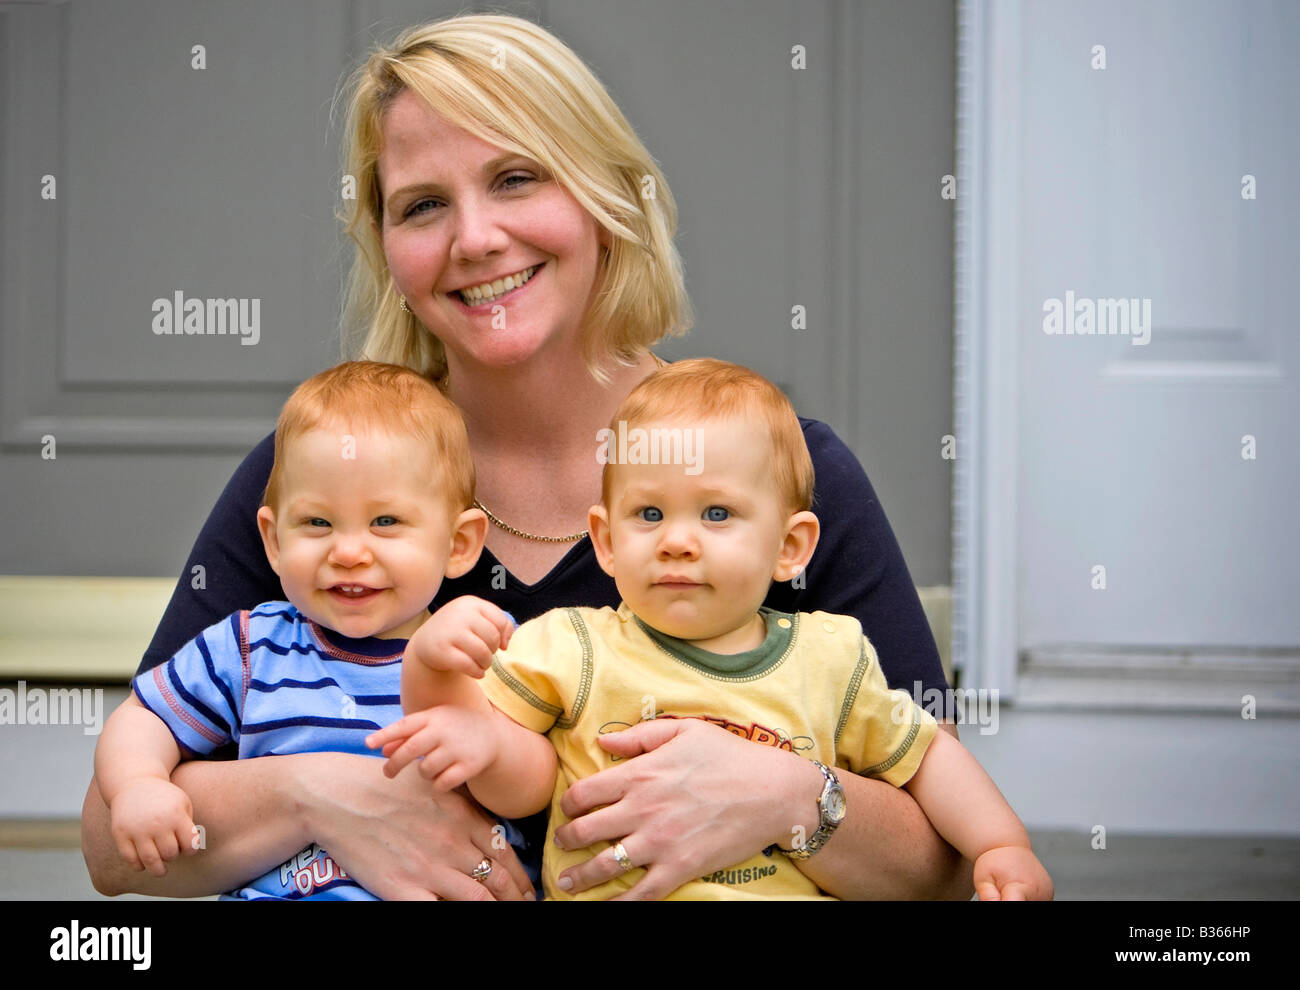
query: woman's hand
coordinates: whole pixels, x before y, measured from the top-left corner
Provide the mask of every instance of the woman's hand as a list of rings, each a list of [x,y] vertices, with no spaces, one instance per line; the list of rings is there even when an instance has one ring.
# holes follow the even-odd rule
[[[391,780],[383,775],[383,760],[338,754],[316,754],[322,757],[305,789],[315,797],[310,807],[303,808],[309,834],[361,885],[382,899],[518,900],[533,896],[531,884],[504,834],[503,828],[461,792],[435,793],[414,767],[408,767]],[[469,874],[486,857],[494,868],[482,884]]]
[[[738,864],[778,841],[789,847],[796,826],[810,835],[818,826],[817,800],[822,788],[822,775],[809,761],[774,748],[755,744],[699,719],[655,719],[624,731],[600,736],[600,746],[630,760],[575,783],[566,793],[561,807],[573,820],[556,831],[555,840],[566,848],[582,848],[600,840],[621,841],[630,859],[648,872],[622,899],[660,899],[691,879]],[[613,857],[599,856],[560,875],[572,879],[574,893],[611,879],[620,870]]]
[[[630,859],[648,872],[623,898],[662,898],[689,880],[738,864],[774,843],[789,849],[800,835],[811,836],[819,824],[818,800],[825,782],[817,768],[803,757],[745,740],[700,719],[659,719],[600,737],[600,746],[629,760],[574,784],[564,795],[562,809],[574,820],[557,830],[555,838],[566,848],[581,848],[598,841],[622,842]],[[847,818],[818,854],[794,864],[823,890],[837,897],[860,899],[969,899],[972,893],[971,864],[943,840],[908,793],[885,782],[838,773],[847,798]],[[620,871],[614,857],[602,855],[563,872],[577,893],[610,879]]]

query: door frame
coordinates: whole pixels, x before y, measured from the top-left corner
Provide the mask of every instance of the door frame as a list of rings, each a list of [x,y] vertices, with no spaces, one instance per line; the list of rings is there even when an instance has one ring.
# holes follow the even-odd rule
[[[1021,121],[1022,0],[958,0],[957,11],[956,178],[954,241],[954,410],[956,445],[953,479],[953,657],[964,687],[995,689],[1006,699],[1015,696],[1018,652],[1018,586],[1017,503],[1019,390],[1018,372]]]

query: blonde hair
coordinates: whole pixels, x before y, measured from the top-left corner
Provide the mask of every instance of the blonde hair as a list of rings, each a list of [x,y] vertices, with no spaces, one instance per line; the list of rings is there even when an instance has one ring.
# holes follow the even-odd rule
[[[350,78],[343,170],[356,181],[356,199],[341,220],[357,248],[344,307],[344,348],[367,358],[405,365],[437,380],[447,371],[443,344],[403,309],[382,251],[383,206],[377,167],[386,113],[400,93],[410,90],[448,122],[506,151],[534,159],[612,236],[599,264],[595,297],[583,319],[583,357],[596,380],[606,380],[598,365],[609,356],[628,364],[661,338],[686,332],[693,319],[675,244],[676,204],[660,170],[602,84],[575,53],[545,29],[520,18],[504,15],[463,15],[408,29],[390,45],[376,48]]]
[[[416,437],[429,455],[429,485],[437,488],[455,514],[471,506],[474,497],[475,471],[466,428],[459,409],[433,384],[411,369],[391,364],[363,361],[342,363],[303,382],[286,401],[277,423],[274,445],[274,460],[262,502],[277,512],[282,492],[286,449],[298,438],[323,424],[341,423],[352,429],[373,429]],[[411,470],[419,470],[423,465],[411,465]]]
[[[719,418],[740,419],[752,425],[756,433],[766,432],[770,447],[773,485],[788,512],[812,509],[815,477],[811,458],[797,414],[786,395],[770,381],[748,368],[713,358],[697,358],[672,363],[647,376],[623,399],[609,426],[617,434],[620,421],[630,430],[639,425],[666,421],[693,421]],[[606,462],[602,476],[602,502],[609,508],[614,462]]]

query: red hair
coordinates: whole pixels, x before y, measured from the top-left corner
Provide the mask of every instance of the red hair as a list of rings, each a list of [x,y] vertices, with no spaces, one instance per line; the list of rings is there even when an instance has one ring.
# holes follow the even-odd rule
[[[460,411],[433,383],[408,367],[369,361],[344,362],[303,382],[288,399],[279,416],[275,436],[274,461],[262,502],[277,510],[283,480],[285,453],[289,443],[325,423],[344,423],[355,429],[365,428],[413,435],[423,443],[430,456],[429,482],[443,493],[455,513],[470,507],[474,498],[475,474],[466,428]]]
[[[732,418],[752,423],[756,432],[766,432],[771,451],[773,483],[788,512],[812,509],[814,482],[814,469],[798,417],[785,394],[767,379],[747,368],[713,358],[696,358],[673,363],[647,376],[626,396],[613,417],[611,428],[616,434],[621,421],[629,428],[666,420]],[[607,462],[602,475],[602,501],[608,507],[613,463]]]

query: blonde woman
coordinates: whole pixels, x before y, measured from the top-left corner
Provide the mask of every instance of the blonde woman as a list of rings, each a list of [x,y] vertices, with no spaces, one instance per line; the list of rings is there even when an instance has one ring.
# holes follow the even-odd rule
[[[465,413],[477,474],[477,503],[493,523],[482,558],[467,576],[444,582],[432,609],[465,593],[489,598],[523,621],[559,605],[618,605],[614,582],[600,569],[585,530],[588,508],[601,497],[596,437],[630,390],[660,363],[649,347],[688,328],[691,318],[673,238],[677,212],[668,184],[622,114],[584,63],[552,34],[514,16],[461,16],[412,29],[371,55],[349,81],[345,172],[356,177],[358,197],[345,222],[357,248],[345,316],[350,355],[403,364],[433,378]],[[629,863],[648,869],[631,896],[651,898],[804,834],[818,852],[796,862],[826,892],[845,898],[970,897],[970,867],[938,836],[911,797],[887,784],[840,772],[835,787],[812,762],[696,719],[650,721],[602,738],[618,762],[567,791],[564,810],[574,819],[555,838],[573,849],[604,839],[620,843],[624,861],[601,856],[568,870],[575,892],[604,881]],[[379,760],[338,753],[182,764],[173,778],[190,796],[207,841],[203,854],[177,859],[162,880],[131,871],[114,853],[105,810],[92,781],[83,813],[83,847],[97,890],[192,895],[224,891],[318,843],[367,888],[382,897],[515,898],[531,893],[528,877],[492,819],[459,794],[436,796],[416,773],[385,781]],[[785,611],[825,610],[856,615],[876,646],[891,686],[946,687],[935,646],[895,539],[859,463],[825,424],[802,420],[817,476],[816,505],[824,533],[802,587],[774,585],[767,604]],[[272,459],[270,436],[239,467],[198,538],[191,560],[222,563],[222,577],[201,594],[180,581],[140,670],[155,666],[218,617],[283,595],[262,554],[255,517]],[[527,821],[525,859],[539,863],[544,822]],[[646,177],[653,177],[656,195],[642,198]]]

